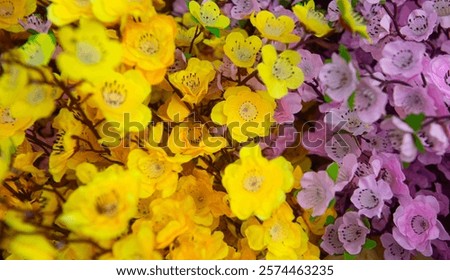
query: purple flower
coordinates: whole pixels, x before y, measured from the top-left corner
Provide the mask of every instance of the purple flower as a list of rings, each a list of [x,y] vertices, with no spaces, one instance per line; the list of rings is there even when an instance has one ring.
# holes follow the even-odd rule
[[[263,151],[264,156],[270,159],[280,156],[284,151],[296,141],[297,137],[297,129],[293,126],[283,126],[278,129],[276,134],[271,134],[270,136],[266,137],[259,143]],[[271,142],[270,144],[270,140],[274,138],[272,137],[276,137],[276,140]]]
[[[347,62],[337,54],[333,52],[332,57],[332,63],[325,64],[321,69],[319,75],[319,79],[325,88],[325,93],[332,99],[339,102],[347,99],[357,87],[356,71],[352,64]]]
[[[325,232],[322,238],[323,241],[321,242],[320,247],[325,250],[328,254],[333,255],[340,255],[344,254],[345,250],[344,249],[343,243],[339,240],[338,231],[339,226],[343,223],[343,217],[338,217],[340,218],[336,219],[335,223],[329,225],[325,228]]]
[[[377,159],[381,162],[381,166],[378,176],[383,180],[391,187],[392,193],[396,196],[401,199],[410,197],[408,186],[404,182],[405,178],[406,178],[402,170],[401,161],[400,163],[399,158],[397,155],[389,153],[381,153],[371,158],[372,161]]]
[[[314,125],[304,132],[302,139],[302,145],[308,150],[310,154],[315,154],[321,156],[326,156],[327,154],[325,148],[326,143],[329,139],[331,133],[326,125],[322,121],[314,122]]]
[[[313,54],[307,50],[302,49],[298,50],[298,51],[301,56],[301,61],[299,65],[298,65],[302,70],[304,74],[304,77],[305,81],[311,81],[318,76],[321,68],[322,68],[323,64],[321,56],[317,54]]]
[[[407,25],[401,28],[400,31],[403,35],[405,35],[407,39],[414,40],[419,42],[422,41],[427,40],[429,36],[433,33],[434,28],[437,23],[437,15],[435,11],[431,11],[431,12],[420,9],[417,9],[410,12],[407,21]]]
[[[390,27],[392,20],[386,12],[381,5],[376,4],[365,1],[364,4],[364,10],[361,11],[367,23],[367,32],[371,38],[372,41],[371,44],[377,44],[380,39],[383,38],[390,33]]]
[[[334,108],[330,110],[328,114],[326,114],[325,118],[325,122],[340,130],[343,129],[351,133],[356,136],[361,135],[368,132],[372,130],[372,125],[368,123],[363,122],[358,116],[355,110],[349,110],[345,104],[338,108]]]
[[[259,2],[261,1],[253,0],[232,0],[233,4],[233,6],[231,9],[230,14],[233,19],[239,19],[237,20],[243,19],[248,17],[251,13],[260,11],[261,8]]]
[[[383,57],[379,62],[380,66],[384,73],[391,75],[400,75],[406,78],[409,78],[420,73],[423,69],[422,64],[422,60],[426,49],[424,45],[419,43],[412,42],[406,41],[399,40],[386,44],[382,51]]]
[[[336,191],[341,191],[353,178],[355,173],[358,166],[357,157],[353,154],[349,154],[343,157],[342,165],[339,167],[338,176],[336,180],[336,185],[335,187]]]
[[[450,105],[450,55],[441,55],[434,58],[430,61],[427,73],[431,80],[440,90],[444,94],[446,103]]]
[[[414,200],[400,204],[393,216],[395,225],[393,229],[393,236],[400,246],[408,250],[416,250],[420,252],[425,256],[431,256],[432,252],[431,241],[436,239],[445,240],[450,240],[450,237],[442,225],[437,219],[437,215],[440,211],[438,202],[435,197],[419,195]]]
[[[440,212],[437,214],[444,216],[444,217],[448,215],[450,211],[449,206],[450,208],[450,203],[449,199],[442,191],[442,185],[439,183],[435,183],[435,187],[436,191],[435,192],[428,190],[421,190],[416,194],[425,195],[430,195],[434,196],[437,200],[439,204]]]
[[[340,12],[338,8],[336,0],[333,0],[328,4],[326,18],[329,21],[334,22],[339,20],[340,16]]]
[[[439,18],[439,22],[442,28],[450,28],[450,4],[448,0],[434,0],[432,1],[427,1],[423,3],[422,8],[428,12],[432,11],[436,12]]]
[[[41,17],[34,15],[32,15],[27,17],[26,22],[25,22],[20,19],[19,20],[20,25],[26,30],[30,29],[40,33],[48,33],[49,30],[52,24],[53,23],[49,20],[44,21]]]
[[[390,233],[385,233],[380,237],[383,247],[385,248],[384,253],[384,258],[387,260],[409,260],[411,256],[411,252],[407,250],[406,250],[398,244]]]
[[[376,181],[375,175],[369,175],[359,179],[359,188],[355,190],[351,198],[352,203],[359,209],[358,214],[362,214],[370,218],[375,216],[380,217],[384,203],[384,201],[391,199],[393,195],[391,190],[388,184],[383,180]]]
[[[298,113],[302,108],[302,100],[299,94],[294,92],[289,92],[287,95],[277,101],[277,107],[275,111],[274,118],[277,123],[292,123],[295,119],[294,114]]]
[[[372,123],[378,120],[381,116],[385,114],[385,107],[387,103],[387,95],[377,86],[373,84],[372,80],[368,79],[362,79],[357,87],[354,102],[356,111],[359,118],[363,121],[368,123]]]
[[[399,116],[403,118],[410,114],[418,114],[423,113],[427,116],[434,116],[436,111],[434,106],[433,101],[428,95],[426,89],[422,87],[409,87],[400,85],[394,86],[393,95],[393,99],[395,108]]]
[[[388,225],[389,219],[391,214],[390,209],[391,208],[386,205],[384,205],[381,212],[381,216],[379,217],[373,217],[371,221],[371,225],[373,229],[380,231],[383,231],[386,227],[387,223]]]
[[[300,206],[305,209],[313,209],[312,216],[319,216],[324,214],[329,204],[334,197],[335,192],[334,187],[334,182],[328,175],[325,171],[321,171],[317,172],[306,172],[303,176],[301,180],[301,191],[298,193],[297,200]]]
[[[362,245],[365,244],[367,234],[371,231],[364,225],[364,224],[356,212],[346,212],[343,217],[343,222],[338,228],[338,238],[343,244],[344,249],[349,253],[353,255],[361,253]]]
[[[416,158],[417,154],[417,150],[412,133],[414,132],[409,126],[398,118],[394,116],[390,118],[385,120],[381,124],[382,129],[388,130],[388,137],[390,140],[393,147],[394,148],[400,151],[400,159],[405,162],[412,162]]]
[[[344,156],[351,153],[356,155],[358,158],[361,154],[361,151],[358,146],[356,142],[352,136],[348,134],[336,134],[325,144],[325,150],[329,158],[341,164]]]
[[[441,156],[446,153],[446,151],[449,146],[449,140],[447,135],[444,130],[443,126],[437,123],[432,123],[423,128],[424,135],[423,133],[424,139],[424,145],[428,150],[433,151],[437,155]]]

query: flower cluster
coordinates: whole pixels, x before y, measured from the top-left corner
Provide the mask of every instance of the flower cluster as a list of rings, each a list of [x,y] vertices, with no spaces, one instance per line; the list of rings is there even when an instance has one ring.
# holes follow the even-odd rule
[[[278,0],[200,1],[122,0],[44,1],[0,1],[0,239],[0,259],[152,259],[156,260],[203,259],[450,259],[449,187],[450,175],[450,7],[447,0],[359,0]]]

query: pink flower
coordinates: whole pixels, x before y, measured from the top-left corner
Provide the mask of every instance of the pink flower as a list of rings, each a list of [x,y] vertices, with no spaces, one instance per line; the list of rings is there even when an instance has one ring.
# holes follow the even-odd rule
[[[393,229],[393,236],[400,246],[408,250],[416,250],[420,252],[425,256],[431,256],[432,252],[431,241],[436,239],[445,240],[450,240],[450,237],[441,223],[437,219],[437,215],[440,211],[439,204],[435,197],[419,195],[415,199],[406,203],[400,204],[393,216],[395,225]]]
[[[351,63],[348,63],[336,53],[332,53],[332,63],[325,64],[321,69],[319,75],[319,79],[325,88],[325,93],[332,99],[339,102],[342,101],[347,100],[348,98],[356,88],[357,82],[356,75],[356,71],[354,67]]]
[[[336,180],[336,185],[335,187],[336,191],[341,191],[353,178],[358,166],[357,157],[353,154],[348,154],[343,158],[342,165],[339,167],[338,176]]]
[[[402,170],[401,161],[400,163],[399,158],[397,155],[390,153],[379,153],[378,155],[372,156],[371,161],[377,160],[381,162],[381,166],[378,176],[383,180],[390,186],[393,194],[397,197],[401,199],[405,199],[410,197],[410,193],[408,187],[404,182],[406,178]]]
[[[408,125],[395,116],[390,118],[383,121],[380,126],[383,130],[388,130],[388,137],[394,149],[400,150],[400,159],[405,162],[413,162],[417,155],[417,148],[414,141],[413,134],[412,136],[413,131]]]
[[[421,87],[409,87],[400,85],[394,86],[393,95],[394,105],[396,110],[400,117],[404,118],[410,114],[418,114],[423,113],[427,116],[432,116],[436,115],[435,111],[435,107],[432,98],[429,97],[425,88]]]
[[[445,133],[444,129],[441,124],[436,123],[432,123],[428,125],[423,129],[424,133],[424,140],[425,144],[424,146],[428,149],[441,156],[445,154],[447,149],[449,146],[449,140],[446,133]]]
[[[233,4],[230,14],[233,19],[239,19],[237,20],[243,19],[248,17],[251,13],[260,11],[261,8],[259,2],[261,1],[253,0],[232,0]]]
[[[292,123],[295,119],[294,114],[298,113],[302,108],[302,100],[299,94],[294,92],[289,92],[287,95],[277,101],[277,107],[275,111],[274,118],[277,123]]]
[[[390,233],[385,233],[380,237],[383,246],[385,249],[384,254],[384,258],[387,260],[409,260],[411,256],[411,252],[407,250],[406,250],[398,244]]]
[[[375,175],[369,175],[359,179],[359,188],[355,190],[351,198],[352,203],[359,209],[358,214],[362,214],[370,218],[375,217],[375,216],[380,217],[384,203],[384,201],[391,199],[393,195],[391,190],[389,186],[386,182],[382,180],[376,181]]]
[[[446,103],[450,105],[450,55],[441,55],[434,58],[430,61],[429,66],[427,73],[431,79],[433,83],[437,86],[444,95]]]
[[[437,15],[435,11],[426,11],[421,9],[417,9],[410,12],[407,21],[407,25],[401,28],[400,31],[403,35],[405,35],[407,39],[414,40],[419,42],[422,41],[427,40],[429,36],[433,33],[434,28],[437,23]]]
[[[412,77],[420,73],[423,69],[422,64],[422,60],[426,50],[425,45],[418,43],[406,41],[398,40],[393,42],[386,44],[382,51],[383,57],[379,62],[380,66],[384,73],[391,75],[400,75],[406,78]]]
[[[387,103],[387,95],[377,86],[373,84],[372,80],[368,79],[362,79],[357,87],[354,102],[356,111],[359,118],[363,121],[368,123],[372,123],[378,120],[381,116],[385,114],[385,107]]]
[[[306,172],[303,176],[301,180],[301,191],[298,193],[297,200],[300,206],[305,209],[313,209],[312,216],[319,216],[325,213],[326,210],[331,201],[334,197],[335,192],[334,187],[334,182],[328,175],[325,171],[320,171],[318,172]]]
[[[448,1],[449,0],[435,0],[431,1],[427,1],[423,3],[422,8],[427,11],[435,11],[437,14],[439,18],[439,22],[442,28],[450,28],[450,5]]]
[[[336,219],[335,223],[329,225],[325,228],[325,232],[322,238],[323,241],[321,242],[320,247],[325,250],[328,254],[333,255],[340,255],[344,254],[345,250],[344,249],[343,243],[339,240],[338,231],[339,226],[343,224],[343,217],[338,217],[340,218]]]
[[[343,159],[346,155],[351,153],[356,155],[358,158],[361,154],[361,151],[358,146],[356,142],[352,136],[348,134],[334,134],[331,140],[327,142],[325,146],[325,150],[328,156],[333,160],[341,164]]]
[[[338,235],[339,239],[343,244],[344,249],[349,253],[354,255],[361,253],[362,245],[365,243],[367,235],[370,231],[364,224],[356,212],[346,212],[343,217],[343,222],[338,228]]]
[[[322,68],[323,64],[321,56],[317,54],[313,54],[307,50],[301,49],[297,51],[301,56],[301,61],[299,65],[298,65],[302,70],[304,74],[304,77],[305,81],[311,81],[318,76],[321,68]]]

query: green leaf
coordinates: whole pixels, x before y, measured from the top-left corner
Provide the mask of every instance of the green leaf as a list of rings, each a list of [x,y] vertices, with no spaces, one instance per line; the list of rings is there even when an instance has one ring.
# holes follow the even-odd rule
[[[331,103],[333,101],[328,95],[324,95],[324,101],[327,103]]]
[[[290,4],[290,1],[284,0],[280,0],[279,3],[281,5],[285,8],[287,8],[285,9],[289,8]]]
[[[417,135],[413,135],[415,144],[417,148],[417,150],[421,153],[425,152],[425,149],[423,145],[421,140],[420,139]]]
[[[318,217],[310,216],[309,219],[310,222],[313,223],[314,223],[317,218]]]
[[[421,129],[423,120],[425,119],[425,115],[422,113],[418,114],[412,114],[408,115],[405,119],[405,121],[413,130],[417,132],[418,131]]]
[[[332,63],[332,59],[330,58],[326,58],[324,61],[325,65],[326,64]]]
[[[366,239],[366,241],[364,245],[363,246],[364,248],[369,250],[373,249],[377,246],[377,242],[373,240],[369,239]]]
[[[39,34],[39,32],[33,29],[27,29],[27,33],[28,32],[33,35]]]
[[[334,223],[335,222],[335,218],[332,216],[327,216],[326,220],[324,225],[326,226]]]
[[[350,62],[351,60],[351,56],[348,50],[344,45],[340,44],[339,47],[339,54],[346,62]]]
[[[238,21],[239,27],[243,29],[246,25],[248,21],[248,20],[243,19],[245,20],[240,20]]]
[[[371,229],[371,225],[369,219],[366,217],[365,216],[362,220],[365,226],[369,229]]]
[[[206,27],[207,30],[212,33],[215,37],[219,38],[220,36],[220,30],[218,28],[212,27]]]
[[[184,53],[186,60],[187,60],[192,57],[192,54],[185,52],[187,53]]]
[[[352,0],[351,3],[353,8],[355,8],[359,1],[360,0]]]
[[[348,252],[344,252],[344,260],[355,260],[356,258],[356,256],[354,255],[349,254]]]
[[[405,162],[402,163],[403,169],[405,169],[409,168],[410,164],[411,163]]]
[[[336,199],[334,197],[330,202],[327,208],[331,208],[334,207],[335,203],[336,203]]]
[[[354,104],[356,92],[353,92],[351,96],[349,97],[348,101],[348,105],[350,109],[354,109]]]
[[[327,173],[334,182],[336,182],[338,176],[339,170],[339,166],[336,162],[332,162],[334,163],[330,164],[326,170]]]

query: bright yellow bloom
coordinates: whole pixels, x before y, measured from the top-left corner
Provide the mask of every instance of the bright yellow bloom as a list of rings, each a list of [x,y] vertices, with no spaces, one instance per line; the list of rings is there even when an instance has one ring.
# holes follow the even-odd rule
[[[41,157],[45,153],[41,151],[39,152],[33,152],[30,144],[26,141],[22,144],[26,144],[30,145],[30,151],[21,151],[19,150],[18,154],[14,158],[12,167],[17,171],[24,172],[30,174],[32,178],[28,179],[42,186],[48,179],[44,170],[37,168],[34,164],[37,159]],[[19,146],[23,148],[23,145]]]
[[[57,250],[44,236],[36,234],[18,234],[12,238],[9,244],[9,250],[12,254],[8,259],[14,259],[37,260],[51,260],[56,258],[57,254]]]
[[[16,49],[11,50],[2,55],[2,57],[6,62],[1,64],[4,71],[0,77],[0,91],[2,94],[2,98],[0,98],[0,105],[9,107],[14,101],[17,93],[25,87],[28,81],[29,70],[23,66],[18,63],[25,63],[24,58],[24,53]]]
[[[56,47],[56,42],[52,41],[55,40],[48,34],[44,33],[40,33],[35,35],[30,36],[27,42],[19,48],[19,51],[23,53],[24,61],[26,64],[34,66],[42,66],[47,65],[52,57],[54,51]]]
[[[256,27],[261,34],[262,37],[272,40],[278,41],[284,43],[289,43],[298,42],[300,39],[300,37],[292,33],[295,27],[295,22],[290,17],[283,15],[277,18],[274,14],[267,10],[259,11],[256,15],[254,13],[250,18],[252,25]]]
[[[167,67],[173,64],[174,60],[175,46],[174,40],[177,32],[176,23],[172,17],[164,15],[157,15],[149,19],[148,22],[128,22],[124,28],[122,43],[124,51],[124,63],[128,65],[136,68],[143,72],[150,84],[158,84],[163,80]]]
[[[11,142],[19,144],[23,141],[25,135],[24,134],[25,130],[33,124],[34,120],[29,116],[17,117],[11,113],[10,107],[6,106],[0,106],[0,139],[7,139],[11,137]]]
[[[320,216],[316,217],[312,217],[312,214],[313,210],[311,209],[305,209],[302,216],[309,229],[313,233],[316,235],[321,236],[324,234],[325,230],[325,224],[329,216],[336,218],[337,216],[336,210],[332,207],[331,208],[327,208],[324,214]]]
[[[178,32],[177,32],[175,40],[176,46],[181,47],[188,47],[192,44],[191,43],[195,36],[195,33],[197,28],[195,27],[191,27],[187,29],[180,25],[178,25]],[[201,34],[197,36],[194,41],[194,45],[195,45],[202,41],[204,37],[203,33],[199,33]]]
[[[214,137],[210,135],[205,124],[189,122],[184,122],[173,128],[168,140],[168,147],[172,152],[183,156],[187,159],[191,159],[206,154],[212,154],[227,146],[227,142],[225,138],[221,137]]]
[[[140,72],[136,70],[129,70],[123,74],[116,72],[107,72],[102,76],[93,80],[94,89],[84,89],[89,93],[93,93],[92,97],[88,99],[88,104],[99,109],[105,118],[112,126],[110,130],[114,129],[122,135],[127,132],[136,132],[144,130],[150,122],[152,117],[151,112],[144,102],[148,100],[151,90],[150,86]]]
[[[164,104],[161,105],[158,109],[158,116],[159,116],[165,121],[181,122],[187,118],[191,112],[186,106],[187,105],[183,102],[181,100],[175,93],[171,97],[166,100]]]
[[[208,88],[209,84],[214,78],[216,72],[211,62],[204,60],[200,60],[196,58],[189,59],[187,68],[185,69],[169,75],[169,79],[174,86],[180,90],[183,95],[182,101],[184,101],[192,104],[196,104],[200,102],[208,92]]]
[[[252,92],[248,87],[242,86],[237,87],[228,87],[224,94],[225,100],[216,104],[211,113],[211,118],[213,122],[222,125],[227,125],[233,139],[239,142],[244,142],[251,138],[258,136],[267,136],[270,131],[270,127],[274,121],[273,117],[276,104],[273,98],[269,96],[266,91],[262,91]]]
[[[116,165],[112,165],[104,171],[97,173],[90,183],[76,189],[69,197],[63,206],[63,214],[57,219],[61,224],[73,232],[79,234],[90,237],[97,240],[106,240],[115,238],[127,230],[129,221],[137,212],[139,186],[139,182],[137,174],[129,171],[125,171],[120,167]]]
[[[289,89],[296,89],[304,82],[304,75],[302,70],[297,66],[301,60],[300,54],[298,52],[290,50],[283,51],[280,55],[278,55],[274,46],[270,45],[265,45],[262,49],[262,55],[263,63],[258,64],[257,68],[260,76],[266,86],[269,93],[272,97],[277,99],[281,98],[287,94]]]
[[[52,4],[48,5],[48,19],[57,26],[61,26],[77,21],[81,18],[89,18],[93,17],[92,12],[91,0],[52,0]]]
[[[254,35],[247,38],[240,32],[231,32],[226,38],[226,42],[223,48],[225,53],[236,66],[241,67],[252,67],[255,62],[256,55],[262,47],[262,42],[260,38]]]
[[[0,138],[0,181],[4,181],[3,180],[7,175],[10,169],[11,157],[14,152],[15,148],[12,142],[9,138],[2,138],[4,137]]]
[[[194,200],[189,196],[185,196],[179,199],[169,198],[159,198],[152,201],[150,205],[151,217],[153,224],[153,230],[156,234],[156,248],[161,249],[166,247],[172,243],[178,236],[190,230],[194,227],[193,218],[196,210]]]
[[[92,4],[92,10],[96,18],[103,22],[107,23],[111,23],[118,22],[121,20],[125,20],[128,15],[133,16],[139,18],[148,18],[154,16],[156,13],[155,9],[151,0],[116,0],[112,1],[108,0],[91,0]]]
[[[284,158],[280,157],[270,160],[263,157],[261,153],[261,149],[258,144],[252,147],[248,146],[244,147],[240,150],[240,159],[226,167],[223,175],[222,182],[229,195],[231,211],[240,219],[244,220],[253,215],[257,216],[260,220],[266,220],[271,217],[273,211],[277,209],[285,200],[285,193],[292,189],[294,178],[292,174],[293,168],[291,164]]]
[[[122,238],[114,243],[112,250],[113,255],[114,259],[123,260],[158,260],[163,259],[158,251],[154,250],[155,242],[155,236],[152,229],[152,225],[151,221],[143,220],[138,220],[133,224],[132,229],[132,233]]]
[[[206,1],[201,5],[195,1],[189,1],[189,10],[192,15],[199,23],[205,27],[209,27],[221,29],[225,29],[230,23],[230,19],[225,16],[220,14],[220,9],[215,2],[211,1]]]
[[[157,190],[161,192],[162,197],[167,197],[173,194],[176,190],[178,179],[178,174],[182,169],[180,161],[177,161],[177,158],[169,157],[165,151],[162,148],[147,146],[146,151],[138,149],[132,150],[128,156],[127,167],[131,170],[136,170],[140,175],[140,187],[139,198],[145,198],[150,196]]]
[[[179,246],[176,246],[169,254],[168,259],[175,260],[220,260],[227,257],[229,248],[227,244],[223,241],[225,235],[220,231],[216,231],[212,233],[210,229],[205,227],[197,226],[191,231],[185,233],[178,238]]]
[[[19,32],[24,30],[20,25],[18,21],[19,19],[23,19],[24,17],[29,15],[36,10],[36,0],[4,0],[0,2],[0,29],[4,29],[11,32]]]
[[[312,32],[318,37],[322,37],[324,36],[333,30],[328,24],[328,21],[324,17],[323,13],[315,10],[315,4],[314,0],[310,0],[305,4],[301,4],[293,6],[292,11],[293,9],[294,14],[299,18],[300,22],[304,25],[307,30]]]
[[[267,249],[266,259],[277,259],[281,260],[290,259],[301,259],[303,254],[306,252],[308,244],[308,236],[299,224],[293,221],[295,217],[294,216],[291,209],[287,203],[283,203],[273,214],[268,220],[264,221],[262,225],[251,225],[244,231],[248,239],[250,247],[255,250],[260,250]]]
[[[117,40],[109,39],[105,27],[101,24],[95,21],[81,19],[79,28],[75,29],[69,26],[63,27],[58,33],[59,37],[59,41],[64,51],[58,55],[56,62],[58,67],[61,71],[62,75],[65,75],[72,79],[83,79],[90,80],[92,77],[100,75],[106,71],[112,70],[120,64],[122,57],[122,48],[120,44]]]
[[[367,32],[367,27],[362,16],[355,12],[353,8],[350,0],[337,0],[337,5],[339,10],[341,14],[341,18],[345,24],[353,33],[357,33],[362,37],[366,39],[370,40],[370,37]]]

